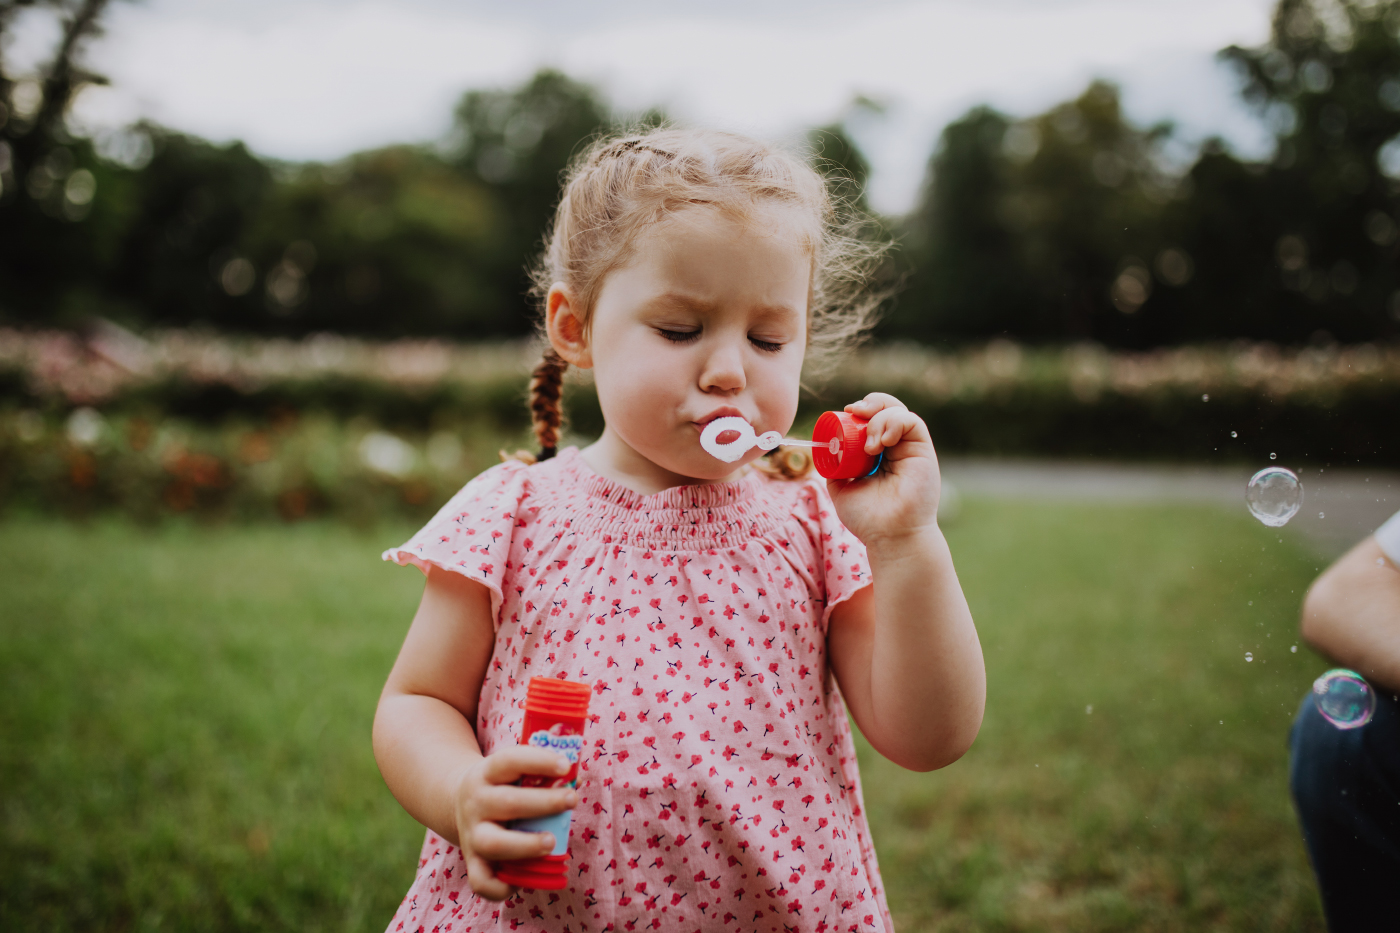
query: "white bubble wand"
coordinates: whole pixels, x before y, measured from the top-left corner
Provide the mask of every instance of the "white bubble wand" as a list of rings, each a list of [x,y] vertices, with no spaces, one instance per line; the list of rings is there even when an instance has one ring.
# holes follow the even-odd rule
[[[739,416],[727,416],[713,420],[706,425],[701,434],[700,443],[707,452],[719,460],[729,463],[735,462],[755,446],[767,452],[781,446],[827,449],[831,454],[840,456],[841,443],[839,438],[833,437],[826,443],[784,437],[774,430],[758,435],[748,421]],[[731,440],[721,443],[719,438],[728,431],[734,431],[737,436]]]

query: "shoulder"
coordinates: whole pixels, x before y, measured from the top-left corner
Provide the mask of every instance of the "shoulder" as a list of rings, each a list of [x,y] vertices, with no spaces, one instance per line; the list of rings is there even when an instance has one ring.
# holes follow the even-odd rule
[[[530,485],[529,478],[530,466],[520,461],[510,460],[494,466],[477,475],[448,500],[429,524],[470,512],[478,512],[506,505],[515,506],[528,495]]]

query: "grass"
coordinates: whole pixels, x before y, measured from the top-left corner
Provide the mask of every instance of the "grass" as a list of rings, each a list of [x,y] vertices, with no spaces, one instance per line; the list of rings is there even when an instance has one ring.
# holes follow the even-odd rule
[[[416,572],[377,564],[377,551],[412,530],[397,526],[359,533],[331,524],[228,526],[91,524],[15,519],[0,524],[0,808],[0,928],[8,930],[381,930],[410,882],[422,832],[391,798],[375,770],[367,739],[373,707],[421,588]],[[982,735],[964,760],[934,775],[904,772],[861,747],[866,802],[899,930],[1323,930],[1316,894],[1287,796],[1285,737],[1295,704],[1323,663],[1294,644],[1298,600],[1318,565],[1306,552],[1240,515],[1183,507],[1095,507],[970,501],[948,531],[987,653],[989,704]]]

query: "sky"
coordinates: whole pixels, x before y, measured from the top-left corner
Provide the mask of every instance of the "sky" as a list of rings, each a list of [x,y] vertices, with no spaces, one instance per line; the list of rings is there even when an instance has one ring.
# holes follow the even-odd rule
[[[354,151],[395,142],[427,142],[445,137],[455,102],[465,89],[514,86],[547,65],[597,85],[616,108],[639,111],[658,105],[680,120],[782,140],[843,117],[873,165],[869,196],[875,208],[896,215],[913,207],[941,128],[974,105],[985,103],[1022,117],[1076,95],[1096,76],[1120,83],[1129,115],[1142,124],[1172,119],[1184,145],[1218,134],[1243,156],[1263,156],[1270,144],[1261,124],[1239,100],[1236,80],[1214,55],[1229,44],[1259,45],[1267,38],[1273,0],[707,0],[706,4],[629,0],[515,0],[147,0],[112,5],[104,35],[89,46],[88,61],[112,86],[87,89],[74,107],[77,123],[96,132],[145,118],[216,141],[241,139],[260,154],[290,160],[333,160]],[[12,68],[34,67],[52,45],[55,26],[42,14],[29,13],[18,23],[6,54]],[[857,94],[883,103],[883,114],[852,110]]]

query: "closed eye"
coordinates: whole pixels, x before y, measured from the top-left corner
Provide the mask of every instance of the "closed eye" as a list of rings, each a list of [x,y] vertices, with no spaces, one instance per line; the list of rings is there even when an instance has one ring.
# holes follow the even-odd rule
[[[757,348],[766,352],[776,352],[784,348],[784,344],[770,341],[766,341],[755,337],[750,337],[750,342]]]
[[[700,331],[687,331],[671,330],[663,328],[657,328],[658,333],[667,341],[679,344],[683,344],[691,342],[700,336]]]

